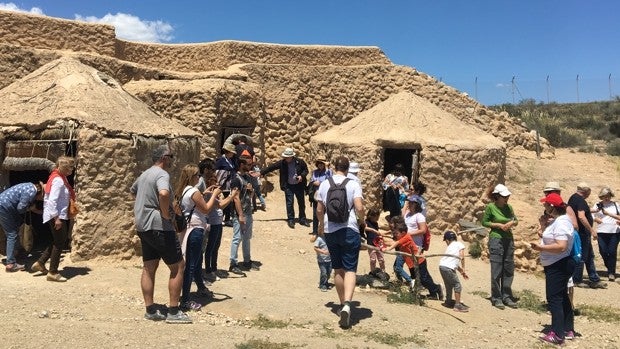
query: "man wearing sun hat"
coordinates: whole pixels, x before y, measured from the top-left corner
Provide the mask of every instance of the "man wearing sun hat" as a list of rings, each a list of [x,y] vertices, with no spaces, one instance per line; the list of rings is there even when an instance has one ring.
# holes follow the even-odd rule
[[[347,178],[349,178],[361,184],[360,180],[357,175],[360,171],[360,167],[359,163],[355,162],[350,162]]]
[[[302,159],[297,157],[294,149],[289,147],[285,149],[281,155],[282,159],[259,171],[262,176],[279,169],[279,181],[281,190],[284,191],[285,195],[288,227],[295,228],[294,217],[295,219],[294,202],[294,198],[297,198],[299,213],[298,223],[309,228],[310,224],[306,219],[305,206],[305,191],[308,173],[309,173],[307,165]]]
[[[573,279],[575,286],[585,288],[606,288],[607,284],[601,281],[596,270],[594,262],[594,256],[591,238],[597,238],[596,230],[593,227],[593,218],[588,204],[586,200],[589,196],[591,192],[590,186],[586,182],[582,182],[577,185],[577,191],[569,199],[568,204],[576,214],[578,226],[578,230],[582,246],[582,257],[581,262],[576,265]],[[589,284],[583,281],[583,276],[584,264],[588,274]]]

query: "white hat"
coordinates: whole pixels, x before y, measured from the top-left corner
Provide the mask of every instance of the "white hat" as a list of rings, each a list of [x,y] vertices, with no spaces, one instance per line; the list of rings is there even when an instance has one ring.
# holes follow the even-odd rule
[[[358,163],[356,162],[351,162],[349,165],[349,167],[348,172],[350,173],[354,173],[354,174],[359,172],[360,171],[360,167]]]
[[[499,185],[496,185],[492,193],[494,194],[498,194],[501,196],[506,197],[511,195],[511,193],[506,186],[502,184],[497,184]]]
[[[552,191],[561,191],[561,188],[559,182],[555,181],[551,181],[553,182],[547,182],[544,187],[543,192]]]
[[[295,156],[295,153],[293,149],[291,148],[286,148],[282,154],[281,153],[282,157],[286,158]]]

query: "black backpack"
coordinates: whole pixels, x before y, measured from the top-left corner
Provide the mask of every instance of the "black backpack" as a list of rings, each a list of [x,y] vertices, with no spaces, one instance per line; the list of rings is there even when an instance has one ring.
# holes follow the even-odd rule
[[[330,185],[327,194],[325,205],[329,223],[330,222],[337,223],[346,223],[349,219],[349,211],[346,188],[346,184],[351,179],[345,178],[341,184],[336,184],[331,176],[328,179]]]

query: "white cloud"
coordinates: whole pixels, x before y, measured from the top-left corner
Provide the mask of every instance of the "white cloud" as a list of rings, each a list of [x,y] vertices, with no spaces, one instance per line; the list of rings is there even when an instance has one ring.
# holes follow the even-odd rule
[[[495,86],[498,88],[502,88],[507,87],[510,85],[503,83],[497,83]]]
[[[173,39],[172,33],[175,29],[169,23],[162,21],[150,21],[142,20],[138,17],[130,14],[118,13],[114,15],[109,13],[100,18],[93,16],[83,16],[76,14],[74,19],[87,22],[114,25],[117,37],[131,41],[144,42],[167,42]]]
[[[19,8],[16,4],[12,3],[0,3],[0,10],[4,10],[8,11],[19,12],[34,14],[42,15],[44,14],[42,10],[40,8],[36,7],[32,7],[30,10]]]

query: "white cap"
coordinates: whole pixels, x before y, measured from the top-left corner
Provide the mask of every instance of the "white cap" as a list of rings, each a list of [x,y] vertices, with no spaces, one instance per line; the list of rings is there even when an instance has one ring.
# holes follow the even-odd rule
[[[360,167],[358,163],[356,162],[351,162],[349,165],[349,167],[348,172],[350,173],[354,173],[354,174],[359,172],[360,171]]]
[[[502,184],[497,184],[499,185],[496,185],[492,193],[494,194],[498,194],[504,197],[510,196],[511,194],[511,193],[506,186]]]

